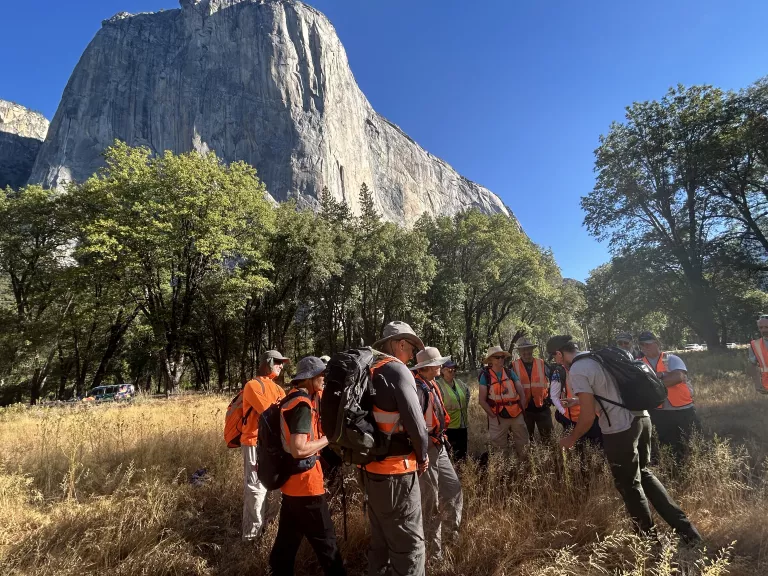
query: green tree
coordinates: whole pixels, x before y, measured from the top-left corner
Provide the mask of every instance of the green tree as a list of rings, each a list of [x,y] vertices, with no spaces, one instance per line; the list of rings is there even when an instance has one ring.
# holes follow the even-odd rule
[[[252,168],[240,161],[225,166],[213,154],[201,155],[194,153],[175,155],[171,151],[153,158],[147,148],[134,148],[118,142],[105,151],[106,167],[82,184],[71,189],[87,218],[78,254],[109,270],[120,281],[147,321],[160,348],[158,356],[169,390],[178,386],[184,371],[195,305],[206,282],[216,276],[239,288],[238,297],[244,301],[253,290],[266,286],[263,270],[269,266],[264,256],[265,242],[273,227],[273,213],[265,199],[265,189]]]

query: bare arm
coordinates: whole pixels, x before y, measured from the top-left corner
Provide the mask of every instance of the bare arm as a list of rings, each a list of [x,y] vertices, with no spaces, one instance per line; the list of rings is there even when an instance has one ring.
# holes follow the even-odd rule
[[[487,401],[488,387],[480,385],[479,388],[478,403],[490,418],[496,418],[496,417]]]
[[[566,447],[570,448],[585,434],[589,431],[593,424],[595,416],[595,404],[594,395],[589,393],[577,393],[581,409],[578,421],[576,425],[569,436],[561,441],[567,443]]]
[[[290,444],[291,455],[296,459],[301,459],[306,458],[315,454],[324,448],[329,444],[326,436],[310,442],[308,434],[292,434]]]
[[[667,372],[662,375],[661,379],[665,386],[669,388],[683,382],[687,381],[687,373],[682,370],[672,370],[674,371]]]

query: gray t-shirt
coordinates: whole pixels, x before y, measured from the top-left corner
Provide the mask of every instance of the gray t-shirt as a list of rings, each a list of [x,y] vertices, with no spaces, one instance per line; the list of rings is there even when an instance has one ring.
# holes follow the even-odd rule
[[[667,368],[666,372],[670,372],[678,370],[683,371],[687,375],[687,367],[681,358],[673,354],[667,354]],[[660,409],[663,410],[683,410],[695,407],[693,403],[680,407],[673,407],[667,398],[665,400]],[[648,357],[648,362],[650,363],[651,367],[655,369],[658,364],[659,357],[652,358]],[[693,398],[693,389],[690,381],[686,381],[685,383],[689,390],[692,398]]]
[[[574,394],[583,393],[589,393],[616,402],[622,402],[618,387],[614,379],[602,367],[599,363],[591,358],[586,358],[572,364],[568,375],[569,381]],[[600,411],[599,424],[603,434],[610,434],[622,432],[630,428],[635,416],[648,416],[646,411],[634,412],[606,401],[599,402],[595,399],[596,409]]]

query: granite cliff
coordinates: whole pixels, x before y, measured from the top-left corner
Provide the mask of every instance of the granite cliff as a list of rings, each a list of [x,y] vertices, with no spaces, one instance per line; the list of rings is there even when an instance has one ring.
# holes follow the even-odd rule
[[[357,85],[348,64],[346,53],[330,21],[318,11],[296,0],[181,0],[181,9],[132,15],[122,12],[105,22],[82,56],[69,81],[35,165],[30,181],[57,187],[70,180],[83,180],[100,167],[102,150],[116,138],[157,151],[213,150],[226,161],[243,160],[255,166],[273,197],[281,201],[294,197],[302,205],[314,205],[324,186],[357,210],[359,186],[365,181],[373,190],[379,210],[390,220],[410,224],[424,212],[448,215],[469,207],[512,215],[496,195],[458,174],[451,166],[427,152],[395,125],[375,112]]]
[[[0,189],[10,186],[16,188],[26,184],[33,168],[37,154],[46,136],[49,124],[47,119],[40,114],[12,102],[0,100]]]

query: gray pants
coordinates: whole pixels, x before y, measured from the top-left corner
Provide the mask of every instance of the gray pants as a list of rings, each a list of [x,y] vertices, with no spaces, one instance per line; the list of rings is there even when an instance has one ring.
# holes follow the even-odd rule
[[[244,499],[242,523],[242,539],[247,540],[257,539],[261,534],[266,523],[275,517],[277,512],[277,503],[275,491],[268,491],[260,482],[257,475],[257,446],[241,446],[244,465]]]
[[[424,527],[424,532],[429,554],[440,558],[442,554],[441,527],[445,527],[446,539],[450,544],[457,537],[462,514],[463,500],[462,488],[446,449],[442,446],[438,447],[432,441],[428,450],[429,466],[427,470],[419,479]]]
[[[383,475],[373,474],[363,471],[362,475],[364,488],[368,499],[368,514],[371,530],[370,546],[368,556],[369,576],[376,576],[392,574],[399,576],[425,576],[425,550],[422,520],[421,498],[419,483],[415,472],[401,475]]]

